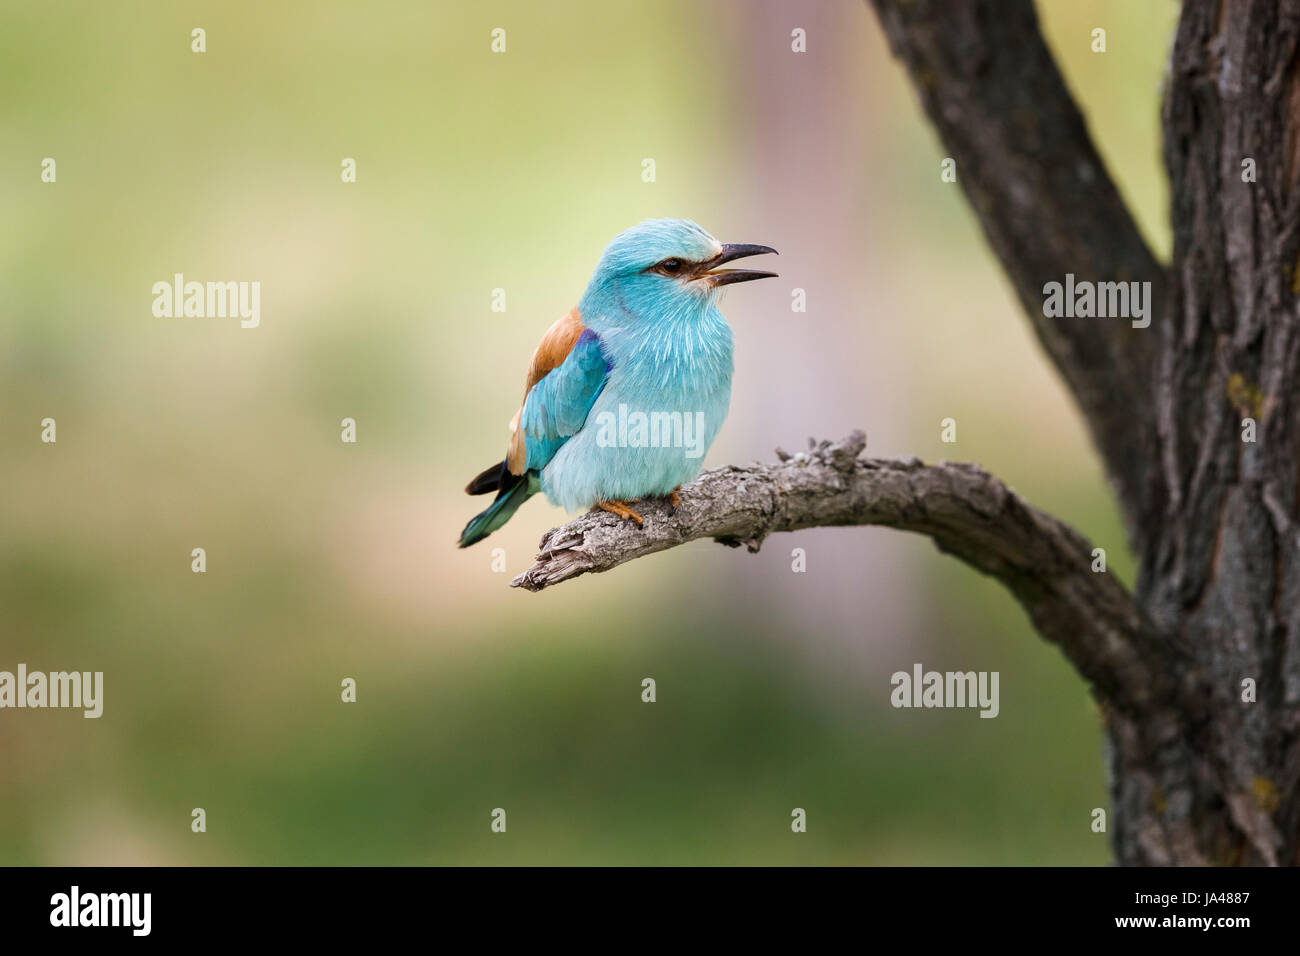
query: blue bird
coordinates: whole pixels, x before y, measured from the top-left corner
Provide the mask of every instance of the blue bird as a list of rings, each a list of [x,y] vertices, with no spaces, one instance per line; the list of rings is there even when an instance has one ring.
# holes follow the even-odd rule
[[[667,497],[678,506],[677,489],[696,477],[728,411],[733,370],[733,336],[716,303],[723,287],[776,274],[769,272],[718,268],[733,260],[776,251],[760,244],[723,244],[693,222],[677,219],[647,220],[621,233],[606,247],[580,303],[548,329],[534,354],[526,378],[523,404],[512,420],[507,457],[476,476],[465,489],[471,495],[497,492],[493,504],[469,522],[460,536],[459,547],[471,546],[505,524],[523,502],[539,491],[568,511],[591,506],[643,523],[627,502],[651,496]]]

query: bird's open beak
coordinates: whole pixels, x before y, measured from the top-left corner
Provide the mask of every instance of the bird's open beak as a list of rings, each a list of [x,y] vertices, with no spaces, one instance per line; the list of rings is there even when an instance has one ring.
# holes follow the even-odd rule
[[[721,269],[717,267],[737,259],[763,254],[777,254],[776,250],[765,245],[734,243],[728,243],[722,245],[722,252],[717,256],[701,264],[702,269],[696,277],[705,281],[712,287],[716,287],[768,277],[777,277],[776,273],[764,271]]]

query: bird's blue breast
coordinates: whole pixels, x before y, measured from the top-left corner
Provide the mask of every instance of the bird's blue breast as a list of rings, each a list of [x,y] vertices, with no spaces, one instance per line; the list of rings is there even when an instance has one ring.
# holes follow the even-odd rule
[[[629,500],[652,495],[665,495],[699,475],[706,454],[728,413],[733,365],[732,332],[710,301],[697,309],[657,316],[652,322],[610,309],[588,319],[595,328],[608,363],[604,385],[579,431],[558,447],[541,473],[541,486],[550,501],[572,511],[602,500]]]

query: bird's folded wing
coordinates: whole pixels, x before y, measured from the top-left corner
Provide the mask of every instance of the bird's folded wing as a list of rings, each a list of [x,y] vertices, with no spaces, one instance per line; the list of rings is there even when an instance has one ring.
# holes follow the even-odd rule
[[[541,377],[529,390],[519,417],[518,429],[512,439],[509,464],[512,474],[544,467],[564,443],[581,429],[589,412],[604,386],[610,366],[602,349],[598,334],[586,328],[576,340],[564,361]],[[517,447],[522,439],[522,448]]]

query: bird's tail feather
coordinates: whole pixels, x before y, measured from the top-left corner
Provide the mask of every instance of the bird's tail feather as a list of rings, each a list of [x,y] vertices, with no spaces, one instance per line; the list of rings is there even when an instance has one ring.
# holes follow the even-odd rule
[[[460,536],[459,547],[467,547],[476,543],[504,525],[524,501],[540,490],[540,481],[536,471],[528,471],[521,475],[514,475],[503,469],[498,495],[491,505],[468,523]]]

